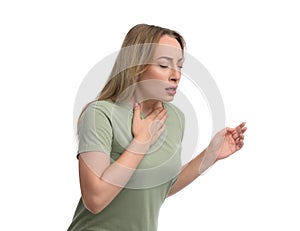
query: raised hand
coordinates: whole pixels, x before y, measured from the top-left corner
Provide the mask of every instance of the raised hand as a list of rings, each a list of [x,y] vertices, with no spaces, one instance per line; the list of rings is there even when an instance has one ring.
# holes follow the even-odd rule
[[[164,130],[166,126],[165,127],[165,122],[167,118],[167,113],[166,109],[162,108],[157,108],[150,113],[145,119],[141,119],[140,116],[141,108],[140,110],[140,105],[136,104],[134,109],[134,113],[132,127],[132,131],[134,138],[137,142],[146,143],[150,145],[152,145],[157,140]]]
[[[215,136],[215,137],[211,140],[218,145],[219,145],[218,152],[217,157],[216,155],[216,160],[218,160],[226,158],[242,148],[244,144],[244,134],[247,129],[247,127],[245,127],[245,122],[241,123],[241,124],[234,128],[226,128],[222,130],[218,133]]]

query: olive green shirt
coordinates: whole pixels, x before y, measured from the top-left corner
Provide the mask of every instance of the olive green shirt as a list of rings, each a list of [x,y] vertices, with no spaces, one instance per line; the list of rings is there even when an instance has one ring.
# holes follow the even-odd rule
[[[168,115],[166,122],[166,128],[160,137],[150,148],[144,157],[127,184],[113,200],[113,201],[98,214],[93,214],[84,207],[81,197],[77,206],[72,222],[69,227],[68,231],[85,231],[89,230],[98,231],[157,231],[159,209],[167,196],[170,189],[176,180],[181,168],[181,143],[183,138],[184,128],[184,115],[175,105],[165,102],[162,104],[167,111]],[[133,116],[133,110],[132,105],[126,102],[118,103],[114,103],[110,101],[95,101],[89,105],[83,113],[78,125],[78,138],[79,142],[77,155],[84,152],[95,151],[101,152],[111,156],[111,164],[121,155],[133,139],[131,127]],[[141,112],[141,118],[145,117]]]

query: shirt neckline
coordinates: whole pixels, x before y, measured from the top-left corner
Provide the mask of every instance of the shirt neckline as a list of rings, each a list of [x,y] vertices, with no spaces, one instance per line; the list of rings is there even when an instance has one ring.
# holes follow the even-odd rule
[[[119,102],[116,102],[116,104],[120,104],[119,105],[124,107],[130,111],[133,112],[134,106],[128,101],[123,101]],[[165,110],[166,108],[167,103],[163,101],[162,100],[162,105]],[[141,113],[142,115],[146,115],[142,112]]]

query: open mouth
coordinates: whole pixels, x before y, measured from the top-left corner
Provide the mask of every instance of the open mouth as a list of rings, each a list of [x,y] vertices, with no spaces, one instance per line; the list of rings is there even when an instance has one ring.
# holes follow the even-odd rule
[[[168,88],[164,88],[168,91],[169,90],[173,91],[172,90],[176,91],[176,87],[170,87]]]
[[[176,93],[176,91],[177,87],[169,87],[164,89],[166,90],[168,94],[173,95],[177,94]]]

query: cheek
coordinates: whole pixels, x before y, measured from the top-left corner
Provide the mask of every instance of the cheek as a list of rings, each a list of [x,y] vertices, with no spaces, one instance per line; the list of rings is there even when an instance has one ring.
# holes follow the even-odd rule
[[[139,81],[137,85],[137,89],[139,89],[139,93],[141,97],[142,95],[143,100],[152,99],[167,101],[166,97],[167,95],[166,89],[169,85],[167,81],[164,81],[160,79],[155,79],[151,78],[153,79],[146,79]]]
[[[166,68],[167,69],[164,69],[158,66],[151,66],[153,67],[149,67],[147,71],[143,73],[140,79],[143,80],[153,79],[162,80],[168,80],[170,74],[170,70]]]

